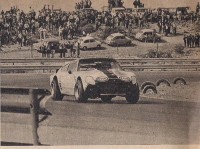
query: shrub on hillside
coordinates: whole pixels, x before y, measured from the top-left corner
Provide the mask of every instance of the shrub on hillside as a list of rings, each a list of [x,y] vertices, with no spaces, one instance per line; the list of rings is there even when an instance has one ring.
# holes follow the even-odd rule
[[[179,44],[175,46],[175,52],[178,54],[184,54],[184,46],[180,44]]]
[[[159,51],[154,49],[150,49],[152,50],[149,50],[146,54],[141,57],[145,58],[172,58],[172,56],[171,51]]]

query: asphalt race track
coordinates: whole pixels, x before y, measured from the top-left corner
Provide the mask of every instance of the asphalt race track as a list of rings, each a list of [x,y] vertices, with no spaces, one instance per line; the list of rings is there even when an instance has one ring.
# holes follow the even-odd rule
[[[47,89],[50,88],[49,82],[49,78],[51,74],[47,73],[39,73],[29,74],[24,73],[22,74],[1,74],[1,86],[6,86],[25,87],[30,87],[43,88]],[[154,72],[145,71],[141,72],[135,72],[138,83],[140,84],[146,81],[151,81],[155,83],[157,80],[162,79],[166,79],[170,81],[171,83],[177,77],[182,77],[188,82],[196,82],[200,81],[200,73],[199,71],[189,72],[191,71],[181,72],[168,72],[170,71],[162,72]]]
[[[100,100],[91,100],[86,104],[78,103],[71,97],[65,97],[64,101],[58,102],[52,101],[50,97],[45,97],[49,99],[46,104],[46,109],[53,115],[46,117],[40,115],[41,121],[38,133],[39,131],[39,137],[42,144],[53,145],[122,145],[160,145],[171,144],[175,145],[200,144],[200,102],[194,102],[170,100],[165,100],[146,98],[141,97],[139,103],[134,105],[127,104],[124,98],[115,98],[111,104],[102,103]],[[25,113],[24,114],[1,112],[1,138],[3,142],[32,143],[31,128],[30,115]],[[12,75],[2,75],[1,80],[3,86],[9,86],[48,88],[49,84],[49,74],[16,74]],[[147,79],[155,82],[161,74],[155,73],[141,73],[137,76],[140,83]],[[194,73],[188,72],[188,74],[183,72],[184,77],[190,79],[189,81],[199,81],[198,75],[200,76],[198,72]],[[163,76],[168,76],[168,80],[172,80],[174,76],[170,76],[167,71]],[[13,135],[8,135],[7,131],[12,132]],[[191,77],[192,74],[195,77]]]

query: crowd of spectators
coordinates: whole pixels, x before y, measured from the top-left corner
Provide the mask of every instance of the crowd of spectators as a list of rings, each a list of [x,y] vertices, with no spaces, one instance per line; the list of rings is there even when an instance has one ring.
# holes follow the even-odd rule
[[[167,36],[170,34],[176,35],[177,31],[177,23],[180,23],[184,17],[180,16],[185,14],[174,13],[170,13],[169,10],[163,9],[158,10],[154,12],[152,9],[145,9],[145,12],[139,12],[134,14],[126,10],[117,12],[113,15],[110,11],[98,11],[91,8],[92,3],[91,0],[82,0],[78,3],[76,3],[75,7],[76,11],[70,12],[63,11],[59,9],[50,9],[49,5],[45,5],[42,9],[37,12],[30,7],[30,11],[26,13],[22,10],[20,10],[16,7],[11,7],[10,11],[1,11],[0,16],[0,45],[6,45],[11,43],[17,43],[21,46],[27,46],[31,44],[31,40],[29,40],[32,36],[39,38],[41,41],[47,38],[48,33],[58,32],[60,38],[64,40],[71,39],[75,37],[79,36],[84,33],[80,31],[80,27],[83,26],[83,21],[86,24],[95,24],[97,30],[102,25],[108,26],[111,28],[125,27],[123,28],[128,29],[135,27],[146,28],[150,22],[157,23],[159,29],[159,33],[162,33]],[[108,0],[109,7],[113,8],[118,7],[123,7],[123,0]],[[189,16],[187,21],[191,21],[192,24],[199,19],[199,5],[198,3],[196,12]],[[138,0],[132,2],[138,5],[142,5],[142,3]],[[91,9],[84,9],[89,8]]]
[[[184,35],[183,39],[184,43],[184,46],[190,48],[200,47],[200,35],[198,33],[194,34]]]
[[[55,53],[60,53],[60,58],[78,57],[76,58],[78,58],[80,54],[80,43],[76,42],[76,43],[70,41],[66,41],[58,44],[55,42],[46,42],[44,41],[40,47],[40,52],[42,53],[42,57],[44,58],[48,57],[46,58],[54,58]]]
[[[91,8],[92,4],[91,0],[81,0],[81,1],[75,4],[75,10],[78,10],[86,8]]]

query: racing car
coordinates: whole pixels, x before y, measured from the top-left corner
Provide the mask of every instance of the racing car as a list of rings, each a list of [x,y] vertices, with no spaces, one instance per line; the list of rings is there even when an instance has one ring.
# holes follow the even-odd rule
[[[139,98],[139,89],[135,74],[133,72],[123,71],[122,69],[115,59],[109,58],[87,58],[83,59],[78,59],[67,63],[62,67],[54,74],[50,76],[51,95],[54,100],[61,101],[65,95],[70,96],[75,96],[75,100],[79,102],[87,102],[88,98],[93,99],[100,98],[104,102],[111,102],[112,98],[118,96],[125,97],[128,103],[134,104],[138,102]]]

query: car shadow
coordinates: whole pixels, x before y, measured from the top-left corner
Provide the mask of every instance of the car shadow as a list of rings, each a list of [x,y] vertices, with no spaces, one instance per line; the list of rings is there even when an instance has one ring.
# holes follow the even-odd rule
[[[101,51],[106,50],[106,47],[96,47],[98,48],[93,48],[85,50],[81,49],[81,51]]]
[[[84,103],[80,103],[77,101],[72,97],[69,98],[71,99],[66,99],[66,98],[62,101],[67,102],[81,104],[117,104],[115,105],[120,104],[131,104],[129,103],[124,99],[118,100],[113,99],[111,102],[104,102],[100,100],[102,99],[90,99],[86,102]],[[161,101],[156,101],[146,100],[140,99],[137,104],[141,105],[145,105],[158,104],[165,104]]]

